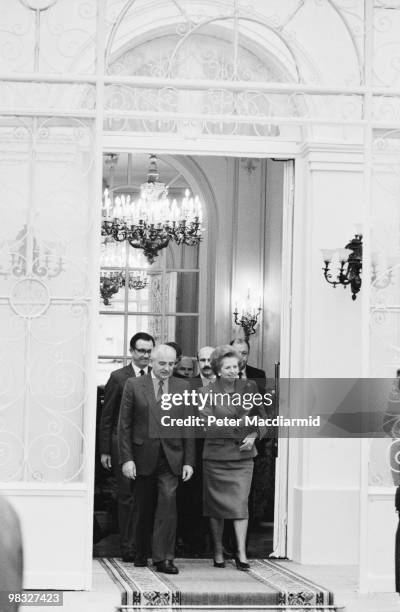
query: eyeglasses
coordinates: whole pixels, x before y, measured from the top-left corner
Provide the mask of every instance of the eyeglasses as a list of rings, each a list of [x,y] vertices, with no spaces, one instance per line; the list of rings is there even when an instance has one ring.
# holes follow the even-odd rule
[[[152,349],[142,349],[134,348],[135,351],[141,355],[151,355]]]

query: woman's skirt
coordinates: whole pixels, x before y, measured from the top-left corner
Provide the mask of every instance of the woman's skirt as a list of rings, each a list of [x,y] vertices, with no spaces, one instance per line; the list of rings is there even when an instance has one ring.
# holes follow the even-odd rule
[[[203,462],[203,514],[210,517],[222,519],[241,519],[248,518],[248,500],[252,478],[254,462],[253,458],[223,461],[205,459]]]

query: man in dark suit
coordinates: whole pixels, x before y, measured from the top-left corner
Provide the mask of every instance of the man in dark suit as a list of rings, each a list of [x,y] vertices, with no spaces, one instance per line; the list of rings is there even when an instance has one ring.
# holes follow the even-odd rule
[[[135,481],[135,498],[136,516],[135,541],[136,549],[134,566],[142,567],[147,565],[147,560],[153,513],[155,513],[152,543],[152,558],[157,570],[169,574],[177,574],[179,570],[174,563],[177,514],[176,509],[176,491],[180,476],[185,483],[192,477],[195,458],[194,440],[186,437],[184,429],[174,430],[172,438],[165,437],[167,433],[161,424],[161,417],[167,414],[172,418],[181,418],[190,414],[192,408],[185,406],[174,406],[167,412],[161,409],[161,400],[164,394],[181,394],[188,389],[188,384],[183,380],[171,377],[175,363],[176,355],[175,349],[166,345],[159,345],[153,350],[151,358],[152,370],[150,374],[141,378],[130,378],[126,383],[122,398],[118,430],[120,461],[124,476]],[[158,500],[154,504],[155,494]]]
[[[239,339],[232,340],[230,344],[232,346],[237,350],[241,357],[240,369],[239,374],[239,378],[253,380],[255,381],[259,391],[262,395],[265,391],[266,385],[266,373],[262,370],[249,365],[248,366],[248,361],[250,350],[250,345],[247,339],[237,338]]]
[[[130,364],[112,372],[105,388],[104,402],[101,417],[99,439],[101,458],[101,462],[104,468],[108,470],[113,469],[117,483],[118,522],[120,535],[121,553],[124,561],[134,561],[133,499],[132,481],[123,476],[119,464],[117,429],[120,406],[125,383],[128,378],[147,375],[151,369],[149,363],[151,351],[155,344],[153,337],[145,332],[139,332],[130,339],[130,351],[132,360]]]

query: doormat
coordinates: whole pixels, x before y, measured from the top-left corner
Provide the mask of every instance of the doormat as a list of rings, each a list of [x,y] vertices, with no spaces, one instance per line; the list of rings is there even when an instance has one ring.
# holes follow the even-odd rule
[[[119,586],[121,593],[121,605],[147,608],[154,607],[177,609],[183,609],[187,606],[205,607],[222,606],[246,609],[250,606],[280,606],[281,611],[286,606],[296,606],[298,610],[304,609],[310,611],[333,605],[333,594],[327,589],[295,573],[282,564],[269,560],[251,560],[251,569],[247,572],[238,571],[232,561],[227,561],[226,568],[213,568],[211,559],[178,559],[174,562],[179,568],[179,575],[169,575],[157,572],[153,567],[134,567],[133,563],[126,563],[116,558],[102,558],[101,562],[115,583]]]

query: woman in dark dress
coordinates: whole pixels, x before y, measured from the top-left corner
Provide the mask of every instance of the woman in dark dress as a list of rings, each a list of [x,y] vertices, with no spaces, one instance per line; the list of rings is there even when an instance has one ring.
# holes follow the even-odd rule
[[[249,569],[246,553],[246,537],[248,525],[248,500],[253,472],[254,458],[257,454],[254,441],[262,433],[259,427],[246,425],[245,415],[253,416],[258,414],[258,409],[251,406],[251,394],[258,392],[254,381],[238,379],[240,356],[232,346],[226,345],[215,348],[211,356],[211,366],[216,376],[215,382],[206,387],[199,389],[199,393],[207,396],[207,402],[202,414],[206,421],[206,434],[203,453],[203,514],[209,517],[214,546],[214,567],[225,567],[223,552],[222,537],[225,519],[233,519],[234,529],[237,542],[237,555],[235,559],[237,569],[245,571]],[[220,419],[234,419],[235,425],[219,426],[210,422],[210,415]]]

